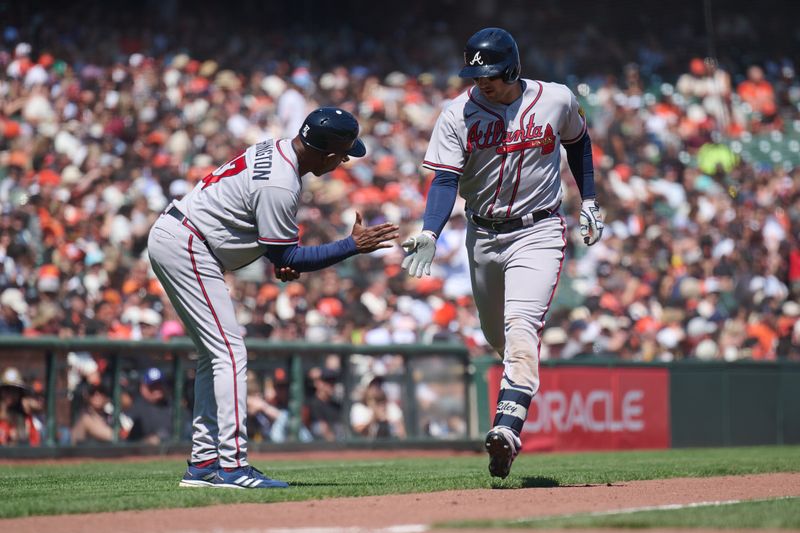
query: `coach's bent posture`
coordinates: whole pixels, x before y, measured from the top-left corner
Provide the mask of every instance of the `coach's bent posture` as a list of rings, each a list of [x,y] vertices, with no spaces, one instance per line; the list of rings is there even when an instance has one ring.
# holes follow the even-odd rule
[[[359,124],[351,114],[337,108],[321,108],[309,113],[295,139],[267,139],[248,148],[201,180],[185,197],[170,204],[151,229],[147,245],[152,267],[200,353],[196,375],[191,459],[180,485],[185,487],[280,488],[289,486],[284,482],[271,479],[250,465],[247,460],[246,407],[247,352],[223,275],[224,271],[236,270],[266,255],[275,266],[276,273],[283,281],[296,278],[299,272],[319,270],[354,255],[392,246],[387,241],[397,238],[397,226],[387,223],[365,228],[358,213],[350,237],[329,244],[306,247],[299,246],[298,226],[296,218],[303,176],[309,172],[319,176],[331,171],[348,159],[366,155],[365,145],[358,138]]]
[[[504,371],[492,429],[484,442],[490,457],[489,474],[505,479],[522,444],[519,437],[531,401],[539,387],[538,360],[542,329],[560,274],[566,247],[566,224],[559,211],[562,195],[560,172],[560,144],[566,147],[568,162],[582,196],[580,223],[585,244],[592,245],[601,237],[603,226],[595,196],[591,147],[584,115],[572,92],[564,85],[520,78],[520,62],[517,44],[509,33],[499,28],[486,28],[473,35],[466,44],[461,77],[474,79],[474,86],[450,102],[438,118],[422,165],[436,172],[427,200],[422,233],[402,243],[410,253],[402,263],[411,275],[429,274],[437,239],[453,208],[457,190],[466,201],[468,225],[467,242],[473,292],[484,336],[504,359]]]

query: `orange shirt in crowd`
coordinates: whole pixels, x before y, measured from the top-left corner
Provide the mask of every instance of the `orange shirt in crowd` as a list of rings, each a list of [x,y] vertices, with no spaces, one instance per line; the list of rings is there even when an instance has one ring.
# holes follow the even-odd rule
[[[738,87],[737,91],[742,100],[748,103],[756,112],[769,116],[774,115],[776,111],[776,107],[773,87],[768,81],[764,80],[759,81],[745,80]]]
[[[8,445],[15,444],[20,437],[17,433],[17,429],[7,420],[0,420],[0,445]],[[27,445],[36,447],[41,445],[41,435],[38,428],[31,415],[26,415],[24,422],[27,435]]]
[[[758,344],[753,347],[753,359],[758,360],[775,360],[775,348],[777,341],[777,333],[773,329],[763,322],[759,322],[747,325],[747,332],[748,336],[758,339]]]

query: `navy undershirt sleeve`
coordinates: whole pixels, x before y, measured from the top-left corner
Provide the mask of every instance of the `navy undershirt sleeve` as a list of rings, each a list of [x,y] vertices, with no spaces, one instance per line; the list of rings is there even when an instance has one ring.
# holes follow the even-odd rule
[[[582,199],[592,198],[596,197],[591,143],[588,131],[581,139],[574,143],[569,145],[565,145],[569,167],[575,179],[581,195]]]
[[[271,262],[278,267],[283,267],[287,266],[299,272],[306,272],[319,270],[337,263],[347,258],[357,254],[356,243],[351,235],[345,239],[317,246],[279,245],[268,245],[266,255]]]
[[[423,230],[428,230],[434,232],[437,237],[440,235],[452,212],[456,199],[458,188],[458,176],[451,172],[437,171],[429,191],[423,221]]]

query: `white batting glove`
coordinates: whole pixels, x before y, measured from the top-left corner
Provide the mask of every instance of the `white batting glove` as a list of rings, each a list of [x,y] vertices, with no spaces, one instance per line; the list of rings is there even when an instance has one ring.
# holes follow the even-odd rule
[[[401,265],[403,269],[407,270],[409,275],[421,278],[423,274],[430,275],[430,268],[435,255],[436,247],[436,237],[434,233],[430,231],[423,231],[423,232],[406,240],[401,245],[408,254],[404,259]]]
[[[580,232],[586,245],[591,246],[597,242],[601,237],[603,232],[604,226],[600,209],[595,199],[592,198],[583,200],[579,219],[580,225]]]

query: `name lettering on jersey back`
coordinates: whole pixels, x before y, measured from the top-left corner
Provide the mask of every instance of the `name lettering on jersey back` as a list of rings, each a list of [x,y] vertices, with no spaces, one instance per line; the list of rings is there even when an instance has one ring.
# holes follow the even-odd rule
[[[535,113],[530,116],[525,128],[510,131],[506,131],[501,120],[490,121],[483,127],[483,122],[479,120],[475,121],[469,128],[467,136],[467,151],[472,152],[476,150],[496,147],[497,154],[502,154],[532,148],[540,147],[543,154],[553,153],[556,139],[550,124],[539,125],[535,124]]]
[[[271,173],[273,162],[272,162],[274,143],[270,140],[257,143],[255,153],[252,180],[268,180]]]

